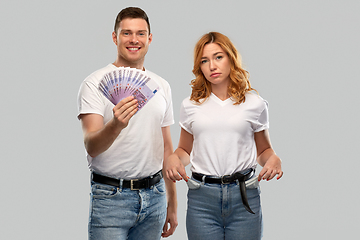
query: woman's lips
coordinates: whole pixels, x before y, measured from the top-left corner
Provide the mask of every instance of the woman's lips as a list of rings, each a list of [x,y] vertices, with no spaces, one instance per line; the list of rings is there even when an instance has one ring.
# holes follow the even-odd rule
[[[213,73],[209,76],[212,77],[216,77],[220,76],[220,73]]]

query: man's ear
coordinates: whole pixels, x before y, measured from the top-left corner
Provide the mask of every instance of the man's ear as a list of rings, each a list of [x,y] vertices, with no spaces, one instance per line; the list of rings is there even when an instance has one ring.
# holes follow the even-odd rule
[[[115,44],[116,46],[117,44],[117,33],[116,35],[115,31],[112,32],[112,37],[113,41]]]
[[[149,45],[152,41],[152,33],[150,33],[149,36]]]

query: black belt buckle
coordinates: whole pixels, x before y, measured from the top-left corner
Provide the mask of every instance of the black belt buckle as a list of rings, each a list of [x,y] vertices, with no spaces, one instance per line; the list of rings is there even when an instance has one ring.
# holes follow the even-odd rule
[[[221,177],[221,184],[227,184],[231,182],[231,179],[228,179],[232,176],[230,175],[224,175],[222,176]]]

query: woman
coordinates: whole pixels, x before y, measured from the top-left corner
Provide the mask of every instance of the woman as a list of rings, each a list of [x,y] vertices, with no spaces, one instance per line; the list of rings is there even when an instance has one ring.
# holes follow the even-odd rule
[[[194,67],[193,72],[196,78],[191,82],[192,88],[191,96],[182,102],[180,117],[181,134],[178,147],[175,151],[164,163],[164,170],[168,178],[174,181],[184,179],[188,184],[188,207],[186,221],[188,238],[197,240],[206,239],[262,239],[262,215],[260,201],[260,192],[258,181],[282,177],[281,160],[275,153],[271,146],[268,129],[268,103],[259,96],[251,86],[248,77],[248,72],[242,68],[239,54],[230,40],[225,36],[216,32],[210,32],[202,37],[196,44],[194,54]],[[192,179],[188,179],[184,166],[191,162]],[[254,173],[258,162],[263,168],[256,178]]]

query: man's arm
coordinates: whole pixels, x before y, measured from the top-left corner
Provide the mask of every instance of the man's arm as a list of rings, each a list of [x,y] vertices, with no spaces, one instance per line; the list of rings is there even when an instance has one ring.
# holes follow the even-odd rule
[[[84,114],[80,115],[80,118],[84,135],[84,141],[85,147],[88,153],[91,157],[95,157],[108,149],[113,143],[122,130],[127,126],[130,119],[137,111],[137,100],[131,96],[120,101],[113,109],[114,116],[108,123],[104,124],[102,115],[96,114]]]
[[[177,219],[177,201],[176,186],[174,182],[164,177],[165,183],[166,184],[167,202],[168,206],[167,207],[167,215],[165,224],[163,228],[162,238],[163,237],[167,237],[173,234],[178,224]],[[162,132],[164,143],[164,160],[168,158],[173,152],[173,147],[171,137],[170,126],[167,126],[162,128]],[[163,171],[163,175],[165,176],[165,174]],[[170,225],[170,229],[169,227],[168,225]]]

